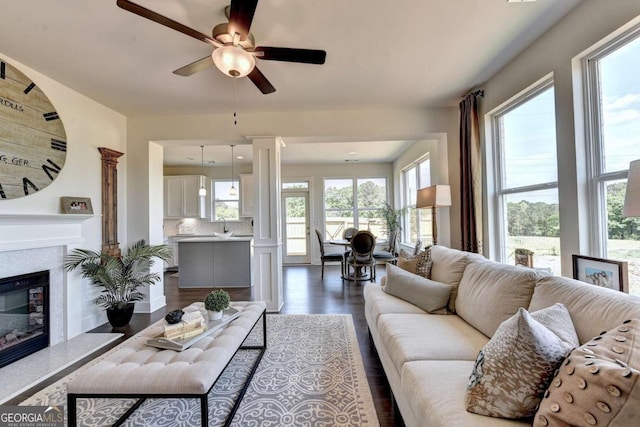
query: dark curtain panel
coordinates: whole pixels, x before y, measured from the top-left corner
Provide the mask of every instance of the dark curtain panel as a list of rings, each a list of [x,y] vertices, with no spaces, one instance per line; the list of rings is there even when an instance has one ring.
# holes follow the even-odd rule
[[[461,244],[462,250],[481,254],[482,246],[482,170],[478,115],[478,96],[482,96],[482,92],[478,91],[467,95],[460,103],[460,137],[461,211],[461,229],[462,239]]]

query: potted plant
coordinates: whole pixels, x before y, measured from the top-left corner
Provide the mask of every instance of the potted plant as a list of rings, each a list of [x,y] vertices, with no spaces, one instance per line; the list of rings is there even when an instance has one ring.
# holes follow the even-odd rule
[[[384,206],[381,210],[382,217],[385,222],[385,230],[388,236],[390,249],[395,247],[395,243],[398,238],[400,230],[402,229],[402,220],[407,208],[395,209],[387,202],[385,202]]]
[[[91,280],[92,284],[102,289],[100,294],[93,302],[105,308],[110,324],[114,327],[122,327],[128,324],[133,314],[135,302],[143,299],[144,295],[140,290],[141,287],[154,284],[160,280],[160,274],[149,272],[155,257],[165,261],[171,258],[171,250],[165,245],[148,245],[144,240],[140,240],[130,247],[125,254],[119,257],[103,252],[81,249],[75,249],[68,256],[63,266],[68,272],[80,268],[83,277]]]
[[[218,320],[222,318],[222,314],[223,310],[229,306],[230,298],[229,293],[223,290],[218,289],[210,292],[206,297],[204,301],[205,308],[206,308],[209,314],[209,320]]]

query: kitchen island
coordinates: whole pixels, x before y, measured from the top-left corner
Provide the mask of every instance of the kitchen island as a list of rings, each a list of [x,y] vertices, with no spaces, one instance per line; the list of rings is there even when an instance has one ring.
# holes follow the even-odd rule
[[[253,281],[252,267],[253,249],[253,237],[205,237],[201,236],[178,239],[179,264],[178,285],[181,288],[252,287]]]

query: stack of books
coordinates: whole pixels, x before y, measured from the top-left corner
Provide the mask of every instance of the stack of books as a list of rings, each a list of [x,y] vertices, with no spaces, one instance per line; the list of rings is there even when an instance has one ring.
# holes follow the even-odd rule
[[[202,333],[207,329],[207,322],[200,311],[193,311],[184,314],[180,322],[175,324],[168,324],[165,320],[164,331],[164,337],[173,340],[182,340],[193,337]]]

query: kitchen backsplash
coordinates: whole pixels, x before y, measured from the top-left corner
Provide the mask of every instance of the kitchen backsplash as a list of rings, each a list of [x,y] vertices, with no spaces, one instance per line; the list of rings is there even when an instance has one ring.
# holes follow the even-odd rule
[[[163,233],[164,237],[180,234],[211,235],[215,232],[222,233],[224,225],[222,221],[218,222],[212,222],[202,219],[187,218],[183,219],[164,219]],[[242,218],[238,221],[226,221],[226,228],[237,235],[253,235],[253,227],[251,223],[251,218]]]

